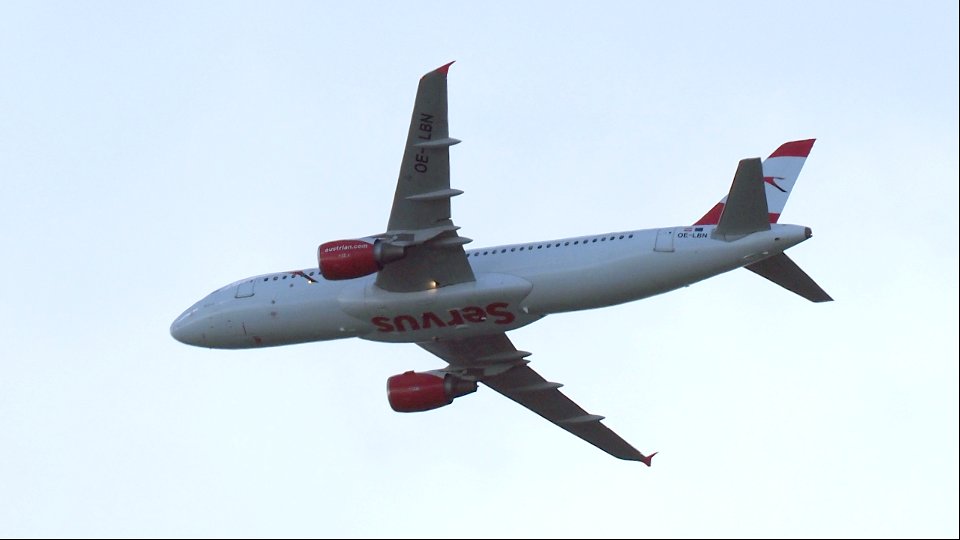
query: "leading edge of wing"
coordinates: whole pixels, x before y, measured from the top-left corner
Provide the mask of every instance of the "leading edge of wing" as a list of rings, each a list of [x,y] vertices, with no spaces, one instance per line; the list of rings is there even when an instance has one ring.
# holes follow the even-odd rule
[[[530,353],[518,351],[506,335],[502,333],[495,335],[422,343],[418,345],[449,363],[450,367],[446,371],[471,377],[555,424],[565,430],[613,456],[623,460],[640,461],[650,467],[655,453],[644,455],[609,428],[601,423],[602,416],[589,414],[559,390],[562,384],[548,381],[527,365],[529,361],[522,359]]]

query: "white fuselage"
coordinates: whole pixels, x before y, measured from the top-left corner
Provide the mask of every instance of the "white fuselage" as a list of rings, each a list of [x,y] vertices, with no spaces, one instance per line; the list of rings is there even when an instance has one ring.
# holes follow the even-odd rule
[[[772,224],[769,231],[756,232],[731,242],[710,238],[714,226],[662,228],[466,250],[477,281],[406,293],[387,292],[375,286],[375,275],[344,281],[326,281],[316,269],[302,271],[316,282],[290,272],[261,275],[232,283],[201,299],[172,323],[171,332],[179,341],[203,347],[232,349],[270,346],[353,337],[386,342],[417,342],[491,334],[522,327],[549,314],[604,307],[660,294],[746,265],[780,253],[810,237],[804,226]]]

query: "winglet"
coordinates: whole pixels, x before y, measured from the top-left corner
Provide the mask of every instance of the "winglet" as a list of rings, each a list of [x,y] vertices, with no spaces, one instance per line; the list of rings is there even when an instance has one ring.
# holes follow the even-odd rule
[[[445,75],[448,73],[450,66],[456,61],[452,61],[436,69],[435,71]]]
[[[641,459],[642,462],[649,467],[652,466],[652,460],[655,455],[659,452],[654,452],[651,454],[646,456]]]

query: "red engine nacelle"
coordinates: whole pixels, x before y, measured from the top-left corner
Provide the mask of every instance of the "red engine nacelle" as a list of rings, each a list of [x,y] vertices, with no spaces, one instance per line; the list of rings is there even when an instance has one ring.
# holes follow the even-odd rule
[[[477,385],[475,381],[465,380],[447,373],[435,371],[419,373],[411,370],[402,374],[390,377],[387,382],[388,400],[392,409],[397,412],[418,412],[434,409],[448,405],[456,398],[477,391]]]
[[[364,240],[340,240],[321,244],[318,249],[318,260],[320,271],[324,278],[331,280],[340,280],[351,279],[371,274],[383,268],[387,264],[403,257],[405,252],[404,248],[385,243],[379,240],[372,242]]]

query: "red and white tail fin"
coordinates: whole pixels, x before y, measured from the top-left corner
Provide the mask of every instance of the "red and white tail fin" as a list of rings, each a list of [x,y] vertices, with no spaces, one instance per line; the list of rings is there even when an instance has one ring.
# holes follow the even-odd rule
[[[762,164],[769,217],[770,223],[776,223],[785,206],[788,198],[814,143],[816,139],[808,139],[784,143],[767,158]],[[702,217],[694,225],[717,225],[726,203],[725,197]]]

